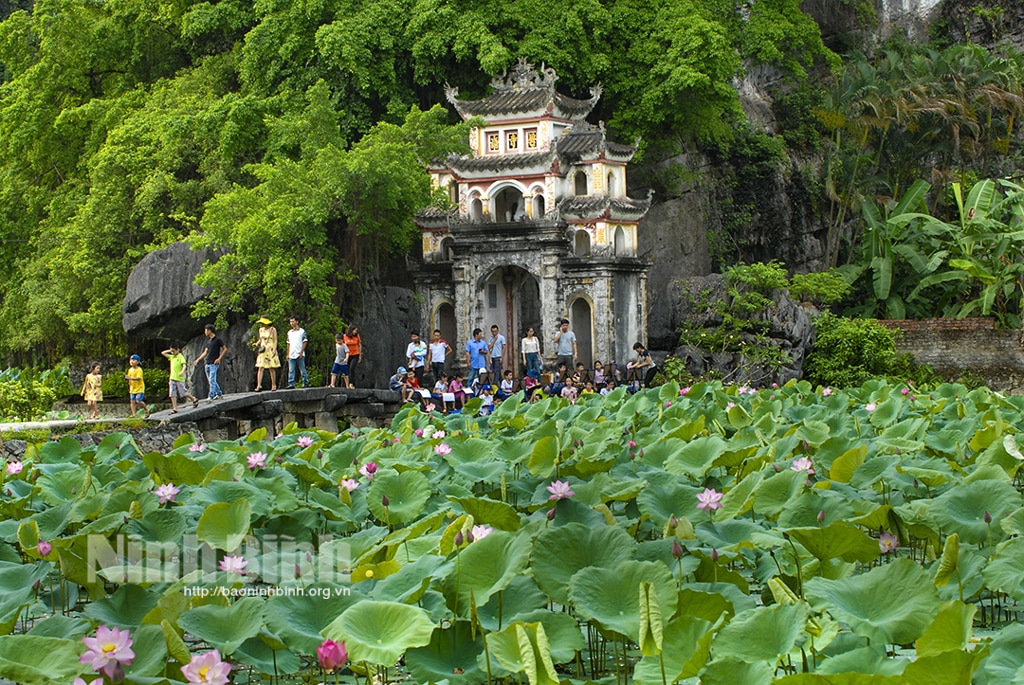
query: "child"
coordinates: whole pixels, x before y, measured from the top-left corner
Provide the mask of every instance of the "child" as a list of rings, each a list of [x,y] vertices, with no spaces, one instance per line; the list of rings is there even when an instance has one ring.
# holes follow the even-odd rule
[[[602,390],[606,382],[606,379],[602,362],[598,360],[594,362],[593,382],[594,386],[597,390]]]
[[[596,392],[593,381],[588,380],[580,394],[582,395],[587,394],[595,394]]]
[[[600,394],[603,396],[607,395],[615,389],[616,385],[614,378],[608,378],[605,386],[601,389]]]
[[[577,390],[572,381],[567,379],[567,381],[561,391],[561,397],[568,399],[571,404],[575,404],[577,397]]]
[[[336,356],[331,370],[330,383],[330,387],[338,387],[339,380],[342,387],[349,387],[348,372],[348,366],[349,348],[344,342],[344,334],[340,332],[335,336],[336,346]]]
[[[514,383],[512,370],[508,369],[504,371],[504,377],[500,385],[498,394],[498,398],[502,400],[507,399],[513,392]]]
[[[145,387],[143,375],[143,371],[141,367],[141,358],[137,353],[130,356],[130,365],[124,378],[128,381],[128,388],[130,403],[130,410],[132,417],[135,417],[138,409],[148,416],[148,409],[145,403],[145,397],[144,393]]]
[[[395,374],[390,377],[388,385],[389,389],[392,391],[401,393],[403,388],[407,372],[406,368],[404,366],[400,366]]]
[[[402,391],[402,402],[408,402],[417,401],[421,399],[419,391],[420,387],[414,370],[409,369],[407,372]]]
[[[527,374],[523,379],[522,383],[525,393],[527,401],[531,402],[537,399],[540,395],[536,392],[540,386],[539,373],[536,369],[530,369]]]
[[[578,386],[583,384],[586,371],[585,366],[582,362],[577,362],[576,367],[575,373],[573,376],[573,383]]]
[[[177,414],[177,398],[184,398],[192,401],[194,408],[198,408],[199,400],[188,392],[185,382],[185,371],[186,361],[178,345],[173,344],[166,350],[161,352],[162,356],[168,359],[170,365],[169,384],[169,395],[172,408],[170,414]]]
[[[453,404],[455,408],[453,411],[459,411],[464,404],[466,397],[466,393],[461,376],[456,374],[449,383],[448,390],[453,396]]]
[[[490,385],[485,384],[481,388],[481,392],[480,397],[482,401],[482,405],[480,411],[480,415],[488,415],[493,411],[494,405],[494,397],[493,397]]]
[[[447,414],[448,408],[448,404],[445,399],[445,395],[448,394],[448,386],[447,375],[442,372],[439,376],[433,387],[432,396],[437,402],[442,404],[443,412]]]
[[[98,362],[91,365],[89,372],[86,376],[80,393],[86,401],[87,405],[91,412],[91,419],[99,419],[97,403],[103,400],[102,387],[101,365]]]

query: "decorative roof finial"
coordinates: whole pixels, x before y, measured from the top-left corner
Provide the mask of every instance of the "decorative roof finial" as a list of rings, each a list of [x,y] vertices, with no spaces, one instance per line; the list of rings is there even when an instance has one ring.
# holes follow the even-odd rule
[[[494,78],[491,83],[492,89],[497,92],[514,90],[535,89],[544,89],[553,90],[558,77],[554,69],[546,67],[543,62],[539,71],[523,57],[519,57],[510,74],[508,70],[499,77]]]

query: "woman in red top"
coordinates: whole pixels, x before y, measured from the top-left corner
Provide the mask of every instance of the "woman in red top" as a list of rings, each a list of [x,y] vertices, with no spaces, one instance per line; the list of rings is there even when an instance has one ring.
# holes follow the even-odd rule
[[[361,338],[358,327],[351,325],[343,337],[343,343],[348,347],[349,369],[349,382],[351,387],[355,387],[355,374],[359,363],[361,352]]]

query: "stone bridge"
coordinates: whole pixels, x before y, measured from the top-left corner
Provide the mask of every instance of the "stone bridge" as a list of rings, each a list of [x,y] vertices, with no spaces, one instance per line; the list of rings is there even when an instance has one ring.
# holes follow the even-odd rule
[[[245,435],[261,427],[266,428],[269,435],[275,435],[284,426],[294,422],[301,427],[339,432],[339,419],[350,425],[363,426],[382,425],[390,421],[401,407],[400,394],[389,390],[353,388],[313,387],[311,388],[229,394],[215,401],[202,400],[195,409],[188,401],[179,401],[176,414],[167,409],[153,413],[148,420],[172,423],[195,423],[207,440],[232,439]]]

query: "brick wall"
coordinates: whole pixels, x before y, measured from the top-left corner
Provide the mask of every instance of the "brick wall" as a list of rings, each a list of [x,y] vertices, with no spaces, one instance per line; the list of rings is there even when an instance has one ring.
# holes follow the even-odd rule
[[[927,364],[946,378],[955,379],[968,372],[988,380],[990,386],[1004,390],[1020,388],[1024,377],[1024,357],[1020,345],[1021,331],[1013,329],[996,329],[991,318],[967,318],[963,319],[886,320],[879,321],[888,328],[901,330],[902,335],[897,342],[897,348],[912,355],[918,363]]]

